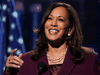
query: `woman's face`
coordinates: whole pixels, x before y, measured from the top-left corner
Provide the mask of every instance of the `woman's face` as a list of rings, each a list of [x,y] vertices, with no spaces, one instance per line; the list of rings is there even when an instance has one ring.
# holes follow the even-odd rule
[[[56,40],[63,39],[63,37],[62,37],[65,31],[65,28],[69,25],[69,21],[67,12],[65,8],[63,7],[58,7],[54,8],[48,17],[47,21],[46,22],[44,28],[45,26],[44,30],[45,28],[45,34],[48,40],[53,40],[51,41]]]

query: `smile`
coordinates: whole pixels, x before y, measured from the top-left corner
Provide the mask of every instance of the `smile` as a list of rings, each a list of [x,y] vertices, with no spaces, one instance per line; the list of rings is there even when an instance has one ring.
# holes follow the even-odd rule
[[[54,29],[49,29],[49,33],[52,34],[57,34],[59,31],[60,30]]]

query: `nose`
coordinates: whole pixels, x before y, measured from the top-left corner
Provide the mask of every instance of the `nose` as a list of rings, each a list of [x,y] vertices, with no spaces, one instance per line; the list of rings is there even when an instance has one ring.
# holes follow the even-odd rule
[[[55,18],[54,20],[52,20],[51,26],[56,27],[58,26],[57,21]]]

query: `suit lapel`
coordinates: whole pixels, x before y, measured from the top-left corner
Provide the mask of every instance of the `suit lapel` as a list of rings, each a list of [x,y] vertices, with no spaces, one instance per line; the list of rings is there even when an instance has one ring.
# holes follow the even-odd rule
[[[75,65],[76,64],[72,63],[72,61],[70,59],[71,55],[72,56],[69,50],[69,48],[66,54],[66,57],[65,58],[62,66],[61,67],[60,72],[59,70],[58,75],[70,75],[71,71],[74,69]]]
[[[72,57],[71,52],[70,54],[69,47],[65,57],[63,64],[61,67],[60,72],[59,70],[58,75],[70,75],[71,71],[74,69],[75,65],[75,63],[72,63],[71,59],[70,61],[70,57]],[[45,53],[45,55],[39,59],[37,63],[42,62],[43,62],[48,65],[47,57]],[[46,72],[41,75],[51,75],[49,70],[48,68],[47,72]]]

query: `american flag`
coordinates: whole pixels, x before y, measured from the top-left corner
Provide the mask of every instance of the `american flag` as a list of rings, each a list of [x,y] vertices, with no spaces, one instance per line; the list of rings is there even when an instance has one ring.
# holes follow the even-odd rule
[[[7,57],[10,53],[12,49],[16,48],[18,49],[15,54],[16,55],[18,56],[20,53],[25,53],[25,49],[24,42],[22,34],[21,25],[20,27],[19,17],[18,13],[16,9],[14,0],[0,0],[0,75],[2,75],[4,68],[5,70],[5,65]]]

